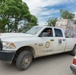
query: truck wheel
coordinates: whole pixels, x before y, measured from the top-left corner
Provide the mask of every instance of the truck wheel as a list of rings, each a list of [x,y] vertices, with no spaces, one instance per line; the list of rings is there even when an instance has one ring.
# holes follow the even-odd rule
[[[21,52],[17,58],[16,63],[16,67],[20,70],[25,70],[29,68],[31,64],[32,60],[32,55],[30,51],[25,51]]]
[[[71,55],[75,56],[76,54],[76,47],[75,45],[72,51],[71,50]]]

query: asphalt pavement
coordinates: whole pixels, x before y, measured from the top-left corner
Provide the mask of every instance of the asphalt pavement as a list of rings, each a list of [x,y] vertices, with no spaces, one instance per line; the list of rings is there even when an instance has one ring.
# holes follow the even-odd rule
[[[24,71],[20,71],[16,68],[15,64],[9,65],[10,64],[6,64],[0,61],[0,75],[73,75],[72,71],[70,69],[70,65],[71,65],[73,60],[73,56],[70,55],[66,53],[62,53],[64,54],[51,55],[51,56],[42,57],[34,59],[33,60],[32,64],[31,64],[30,68]]]

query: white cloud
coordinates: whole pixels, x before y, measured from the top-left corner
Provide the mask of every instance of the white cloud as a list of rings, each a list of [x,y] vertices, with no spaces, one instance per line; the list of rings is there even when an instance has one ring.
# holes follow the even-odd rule
[[[56,13],[59,13],[59,10],[53,9],[48,9],[50,10],[45,9],[41,11],[40,16],[43,15],[41,16],[46,15],[48,15]]]
[[[71,2],[76,1],[76,0],[22,0],[27,3],[28,6],[31,13],[32,14],[36,16],[38,18],[39,24],[47,24],[45,23],[46,21],[44,17],[41,17],[47,15],[51,16],[51,14],[56,13],[60,12],[59,11],[59,10],[53,8],[51,9],[46,8],[46,7],[51,6],[59,5],[60,4],[67,3]],[[47,18],[49,18],[48,16]]]

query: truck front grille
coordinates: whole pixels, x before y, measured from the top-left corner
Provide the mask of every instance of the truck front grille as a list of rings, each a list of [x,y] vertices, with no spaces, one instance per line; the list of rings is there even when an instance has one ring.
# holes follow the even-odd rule
[[[0,50],[2,50],[2,42],[0,38]]]

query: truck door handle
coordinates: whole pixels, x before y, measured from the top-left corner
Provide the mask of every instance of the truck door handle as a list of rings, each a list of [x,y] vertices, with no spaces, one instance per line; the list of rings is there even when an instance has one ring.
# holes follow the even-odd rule
[[[52,41],[54,41],[54,39],[49,40]]]
[[[62,40],[65,41],[65,39]]]

